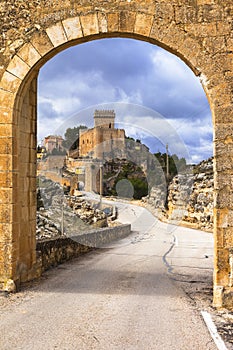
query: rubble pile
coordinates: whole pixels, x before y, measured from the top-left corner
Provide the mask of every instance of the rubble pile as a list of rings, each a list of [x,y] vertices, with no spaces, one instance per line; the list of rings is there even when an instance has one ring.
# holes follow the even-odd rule
[[[56,224],[51,220],[50,220],[46,214],[46,212],[37,213],[37,219],[36,238],[39,239],[52,238],[60,236],[62,236],[62,234],[60,228],[60,223]]]
[[[86,223],[97,226],[98,227],[106,227],[107,225],[107,216],[105,212],[101,210],[96,207],[98,205],[94,205],[81,198],[73,196],[68,199],[69,206],[78,217]],[[94,224],[98,223],[96,222],[99,222],[99,226]]]
[[[107,214],[88,201],[78,197],[65,195],[61,185],[43,177],[40,177],[38,181],[37,198],[37,219],[36,238],[39,240],[63,236],[73,236],[81,234],[84,232],[96,227],[107,227]]]

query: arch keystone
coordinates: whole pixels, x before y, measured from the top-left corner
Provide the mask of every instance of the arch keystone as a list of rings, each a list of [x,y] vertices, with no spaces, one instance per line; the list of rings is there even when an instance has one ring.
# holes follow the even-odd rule
[[[121,32],[134,32],[135,22],[136,16],[136,12],[122,11],[120,13],[119,23],[119,27]]]

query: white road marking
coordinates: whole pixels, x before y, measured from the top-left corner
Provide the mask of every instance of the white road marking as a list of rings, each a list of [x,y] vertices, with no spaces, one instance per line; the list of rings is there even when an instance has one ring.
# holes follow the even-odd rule
[[[201,311],[202,316],[212,337],[216,345],[219,350],[227,350],[227,348],[224,342],[219,334],[215,325],[213,321],[212,320],[211,316],[208,312],[204,311]]]

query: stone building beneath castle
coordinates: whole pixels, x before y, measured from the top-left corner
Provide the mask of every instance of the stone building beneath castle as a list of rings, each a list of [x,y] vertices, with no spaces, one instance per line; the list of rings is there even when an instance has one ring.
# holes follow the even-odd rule
[[[79,151],[78,153],[79,157],[90,157],[94,159],[106,160],[114,158],[125,158],[125,133],[124,129],[119,129],[115,128],[115,114],[114,110],[95,110],[94,115],[94,127],[88,130],[84,129],[85,130],[80,129],[79,142]]]
[[[59,151],[63,151],[64,149],[62,145],[63,140],[62,136],[56,135],[50,135],[46,137],[45,137],[43,141],[43,145],[48,153],[52,153],[54,149],[58,150]]]

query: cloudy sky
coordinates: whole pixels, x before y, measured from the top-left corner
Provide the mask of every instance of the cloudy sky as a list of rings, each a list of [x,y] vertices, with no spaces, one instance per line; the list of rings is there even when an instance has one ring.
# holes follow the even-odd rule
[[[190,162],[195,163],[212,156],[212,125],[210,108],[203,89],[199,80],[187,66],[177,57],[158,47],[145,42],[128,39],[119,39],[115,38],[93,41],[70,48],[57,55],[43,66],[39,74],[38,133],[38,142],[49,134],[63,134],[68,127],[72,127],[82,124],[93,127],[93,114],[95,109],[115,109],[117,126],[125,129],[128,136],[142,139],[143,143],[147,144],[152,152],[165,152],[165,147],[168,142],[170,153],[185,157]]]

